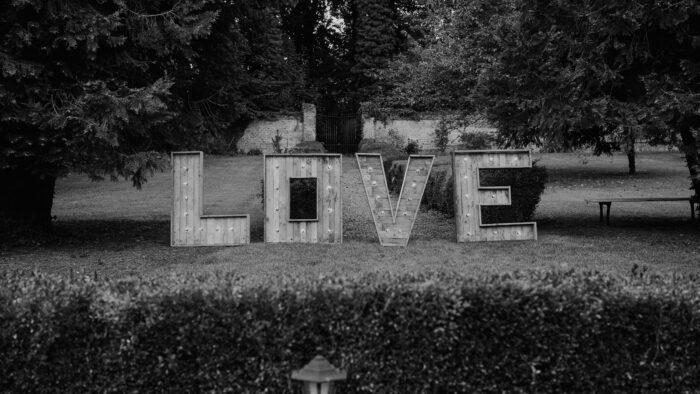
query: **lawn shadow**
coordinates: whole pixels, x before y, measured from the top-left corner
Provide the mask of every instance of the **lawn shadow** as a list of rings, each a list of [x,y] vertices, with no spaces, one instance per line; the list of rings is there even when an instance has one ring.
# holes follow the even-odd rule
[[[51,229],[44,233],[34,233],[29,236],[23,235],[10,239],[3,240],[2,249],[9,250],[36,247],[100,248],[112,250],[119,250],[132,247],[138,244],[158,244],[166,246],[170,244],[170,222],[166,220],[145,220],[113,219],[105,220],[94,219],[90,220],[66,220],[53,223]]]
[[[55,224],[53,232],[59,244],[66,245],[73,245],[96,244],[108,246],[117,245],[132,245],[136,243],[150,243],[170,245],[170,220],[141,220],[115,219],[113,220],[77,220],[63,221]]]
[[[580,216],[572,216],[570,217],[551,217],[536,219],[539,230],[544,233],[549,233],[579,237],[596,238],[607,235],[614,236],[623,234],[639,236],[659,236],[664,238],[677,236],[681,234],[700,234],[700,221],[692,222],[688,219],[670,218],[653,218],[649,217],[641,218],[627,218],[623,217],[611,219],[610,224],[600,223],[597,218],[584,218]]]
[[[560,168],[558,169],[548,169],[549,183],[555,184],[565,184],[563,185],[586,183],[590,185],[598,185],[613,182],[653,181],[655,182],[667,180],[671,176],[676,174],[665,169],[651,169],[639,171],[635,174],[631,175],[626,172],[613,169],[587,168]]]

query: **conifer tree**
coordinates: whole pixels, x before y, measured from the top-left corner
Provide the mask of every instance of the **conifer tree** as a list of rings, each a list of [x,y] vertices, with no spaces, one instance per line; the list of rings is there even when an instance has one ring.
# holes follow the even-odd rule
[[[348,32],[349,48],[349,55],[351,66],[350,71],[354,79],[354,86],[357,92],[357,100],[365,100],[376,94],[379,90],[379,74],[397,54],[406,49],[410,28],[406,23],[405,15],[415,7],[414,1],[380,0],[351,0],[350,6],[351,24]]]
[[[0,181],[3,191],[0,195],[0,225],[6,228],[11,222],[43,226],[49,226],[55,180],[71,171],[83,172],[95,179],[125,177],[140,185],[149,171],[159,168],[162,156],[157,150],[161,134],[154,131],[173,117],[172,108],[177,104],[170,91],[178,64],[187,64],[193,60],[192,41],[207,36],[217,16],[217,11],[206,9],[208,1],[145,1],[109,0],[105,1],[21,0],[2,0],[0,18]]]

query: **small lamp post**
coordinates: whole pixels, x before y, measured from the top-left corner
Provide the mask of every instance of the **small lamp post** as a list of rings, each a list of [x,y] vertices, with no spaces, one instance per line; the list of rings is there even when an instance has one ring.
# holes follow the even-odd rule
[[[346,371],[338,369],[328,362],[323,356],[318,355],[300,370],[292,371],[291,379],[302,381],[304,394],[333,394],[333,381],[346,379],[347,375]]]

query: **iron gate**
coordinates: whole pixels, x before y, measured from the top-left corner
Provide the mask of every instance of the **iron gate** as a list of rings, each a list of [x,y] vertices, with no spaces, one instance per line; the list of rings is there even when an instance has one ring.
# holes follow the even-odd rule
[[[322,143],[327,151],[331,153],[352,154],[357,152],[359,143],[362,137],[361,118],[359,114],[337,115],[327,115],[319,114],[316,119],[316,129],[317,141]]]

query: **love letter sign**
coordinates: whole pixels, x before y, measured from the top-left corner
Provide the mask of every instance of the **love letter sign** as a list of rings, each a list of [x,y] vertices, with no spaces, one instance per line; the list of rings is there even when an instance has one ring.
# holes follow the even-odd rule
[[[406,246],[408,242],[434,160],[434,156],[426,156],[410,155],[404,174],[404,178],[396,209],[393,208],[384,172],[383,162],[380,154],[356,154],[359,168],[378,236],[382,246]]]
[[[484,187],[479,185],[479,169],[486,169],[527,168],[532,166],[532,162],[530,152],[526,150],[520,151],[508,150],[502,151],[488,150],[486,151],[455,151],[452,155],[452,162],[454,178],[454,191],[455,213],[458,242],[520,240],[528,240],[537,239],[537,228],[535,222],[492,224],[482,224],[480,206],[511,205],[511,191],[509,186]]]
[[[269,243],[342,243],[342,195],[341,190],[342,156],[335,154],[287,154],[264,156],[264,223],[265,241]],[[479,169],[527,168],[532,166],[530,151],[456,151],[452,155],[457,242],[521,240],[537,239],[537,228],[535,222],[483,224],[481,220],[481,206],[496,205],[511,205],[511,191],[509,186],[482,187],[479,183]],[[250,242],[250,215],[203,215],[203,152],[174,152],[172,156],[173,176],[173,202],[171,216],[171,246],[242,245]],[[390,197],[381,154],[356,154],[357,162],[379,240],[383,246],[407,246],[434,161],[434,156],[411,155],[405,168],[402,189],[395,208]]]

